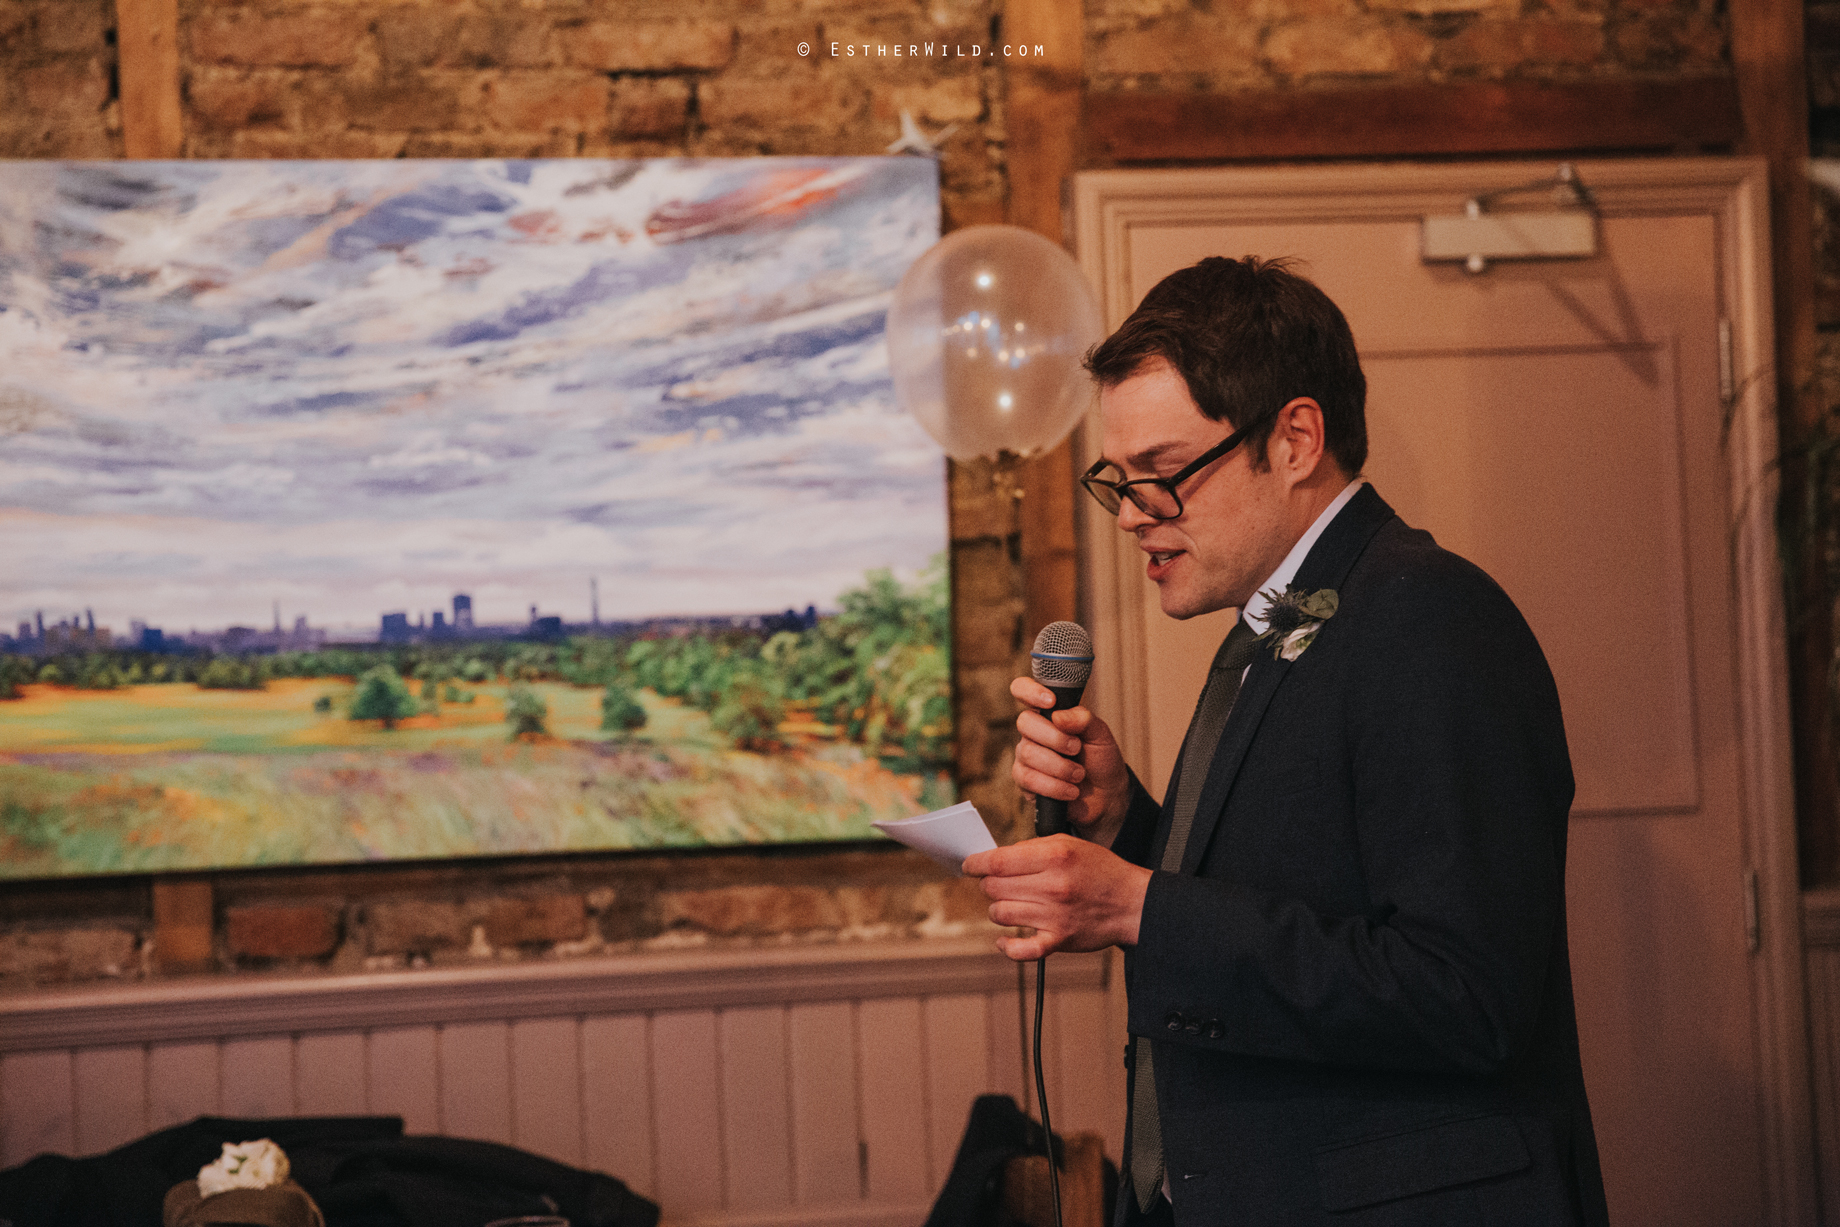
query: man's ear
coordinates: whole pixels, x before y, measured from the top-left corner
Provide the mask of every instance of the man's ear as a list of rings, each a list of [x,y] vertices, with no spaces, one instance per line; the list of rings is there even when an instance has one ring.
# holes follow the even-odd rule
[[[1286,403],[1277,414],[1268,449],[1272,462],[1294,485],[1307,480],[1323,465],[1326,454],[1326,438],[1323,412],[1318,402],[1309,397],[1297,397]]]

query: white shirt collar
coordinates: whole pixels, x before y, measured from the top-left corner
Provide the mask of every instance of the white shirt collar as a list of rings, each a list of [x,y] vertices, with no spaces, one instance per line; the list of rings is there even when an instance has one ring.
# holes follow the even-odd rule
[[[1345,486],[1299,539],[1278,567],[1248,600],[1242,615],[1256,632],[1263,633],[1269,628],[1264,616],[1272,603],[1264,594],[1269,591],[1281,591],[1291,583],[1309,552],[1328,525],[1365,483],[1365,479],[1357,477]]]

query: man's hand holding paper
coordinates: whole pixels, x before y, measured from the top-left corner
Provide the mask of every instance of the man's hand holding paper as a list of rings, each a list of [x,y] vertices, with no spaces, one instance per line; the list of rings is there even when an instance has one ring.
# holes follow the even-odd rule
[[[1095,843],[1062,834],[983,852],[966,859],[963,869],[965,875],[982,878],[982,890],[993,902],[989,915],[996,924],[1035,930],[1031,935],[999,937],[998,946],[1009,959],[1028,962],[1056,951],[1096,951],[1112,945],[1134,946],[1151,872],[1127,862]]]
[[[999,937],[998,946],[1012,960],[1030,961],[1055,951],[1089,951],[1134,943],[1150,874],[1108,851],[1128,812],[1130,778],[1120,750],[1108,726],[1083,706],[1053,712],[1054,692],[1031,677],[1018,677],[1011,682],[1011,694],[1026,707],[1017,722],[1020,738],[1011,776],[1025,793],[1067,800],[1069,818],[1081,837],[1056,835],[974,855],[964,862],[963,873],[981,879],[995,924],[1034,930],[1030,935]]]

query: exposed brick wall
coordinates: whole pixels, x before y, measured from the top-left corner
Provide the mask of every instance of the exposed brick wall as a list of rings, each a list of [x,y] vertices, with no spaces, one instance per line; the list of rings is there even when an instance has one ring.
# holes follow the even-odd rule
[[[923,859],[902,851],[815,852],[790,849],[754,855],[737,853],[477,864],[231,873],[217,877],[215,969],[352,972],[606,954],[713,944],[750,945],[954,936],[989,931],[984,900],[972,882],[948,879]],[[0,989],[158,975],[158,957],[145,880],[109,885],[17,884],[0,891]]]
[[[1090,89],[1207,90],[1329,86],[1350,81],[1598,77],[1632,75],[1690,76],[1719,71],[1728,61],[1726,7],[1711,0],[1262,0],[1254,4],[1192,3],[1188,0],[1087,0],[1086,74]]]
[[[856,155],[882,152],[906,108],[931,132],[956,124],[943,146],[941,181],[948,227],[1003,218],[1005,194],[1004,74],[1000,0],[401,0],[184,0],[179,37],[186,156],[211,158]],[[348,970],[583,955],[689,944],[848,940],[971,932],[984,928],[982,896],[908,852],[775,852],[227,874],[216,879],[214,967]],[[1724,5],[1699,0],[1086,0],[1084,62],[1088,89],[1322,88],[1350,81],[1699,74],[1727,61]],[[952,481],[958,772],[962,792],[1012,838],[1026,823],[1007,775],[1013,738],[1009,678],[1023,665],[1024,605],[1016,511],[982,465],[958,466]],[[119,156],[113,5],[105,0],[0,0],[0,158]],[[149,885],[143,879],[102,883],[0,886],[0,988],[157,974]],[[984,56],[894,55],[891,50],[983,47]]]
[[[248,5],[220,0],[195,0],[182,9],[186,154],[195,157],[719,156],[880,153],[895,133],[899,110],[910,109],[931,131],[956,123],[941,169],[951,216],[995,217],[1002,201],[1000,136],[990,121],[1001,82],[996,65],[970,62],[909,67],[796,52],[835,37],[939,39],[989,29],[987,4],[943,4],[926,14],[908,5],[700,4],[526,4],[508,0],[451,3]]]
[[[1009,778],[1017,707],[1007,691],[1011,678],[1027,668],[1024,620],[1025,598],[1020,560],[1019,516],[1005,484],[997,481],[988,462],[955,465],[951,487],[953,624],[957,778],[963,798],[973,802],[990,823],[1000,843],[1026,836],[1029,819]]]
[[[102,158],[120,156],[122,148],[114,79],[115,66],[114,15],[111,0],[0,0],[0,158]]]

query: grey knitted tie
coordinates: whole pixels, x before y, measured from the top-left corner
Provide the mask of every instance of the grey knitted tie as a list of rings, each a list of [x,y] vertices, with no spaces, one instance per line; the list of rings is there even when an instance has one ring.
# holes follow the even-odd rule
[[[1226,722],[1240,688],[1243,672],[1259,648],[1259,636],[1242,618],[1228,634],[1216,654],[1200,704],[1184,741],[1182,770],[1176,784],[1169,836],[1159,868],[1167,872],[1179,872],[1202,792]],[[1132,1102],[1131,1176],[1139,1208],[1146,1214],[1162,1186],[1165,1167],[1153,1069],[1154,1041],[1138,1036]]]

